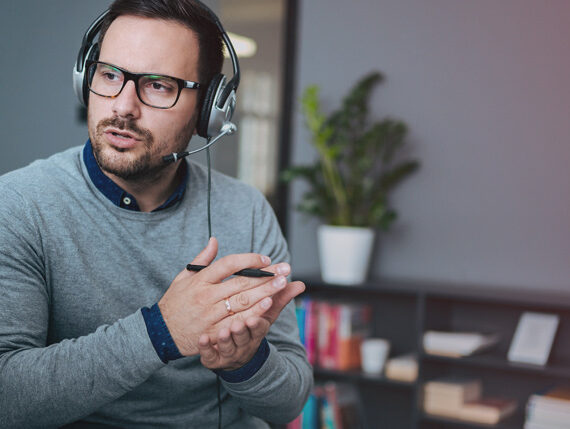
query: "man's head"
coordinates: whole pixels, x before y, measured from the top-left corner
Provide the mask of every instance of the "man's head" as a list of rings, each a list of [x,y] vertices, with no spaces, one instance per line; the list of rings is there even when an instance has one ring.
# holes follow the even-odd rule
[[[182,89],[175,105],[167,109],[160,109],[143,104],[136,94],[135,82],[128,80],[118,96],[110,98],[91,93],[88,106],[88,126],[95,156],[99,164],[104,171],[124,180],[153,180],[164,169],[160,158],[166,153],[183,151],[195,130],[203,95],[211,78],[221,71],[223,61],[221,33],[208,11],[192,0],[116,0],[111,6],[101,29],[99,60],[132,73],[150,73],[170,76],[187,81],[200,82],[201,90]]]
[[[118,16],[129,15],[150,18],[175,21],[187,27],[196,33],[198,39],[199,55],[198,77],[202,87],[200,93],[202,97],[211,79],[222,70],[223,62],[223,41],[219,30],[209,11],[198,2],[191,0],[115,0],[111,6],[102,24],[99,39],[100,45],[110,25]]]

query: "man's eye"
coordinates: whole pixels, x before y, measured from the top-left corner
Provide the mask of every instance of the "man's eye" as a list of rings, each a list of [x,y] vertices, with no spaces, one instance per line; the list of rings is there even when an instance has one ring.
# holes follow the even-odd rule
[[[147,91],[151,91],[157,94],[168,94],[173,92],[176,88],[176,83],[169,79],[162,76],[155,76],[151,77],[149,76],[140,83]]]
[[[102,74],[105,79],[111,81],[119,80],[119,76],[115,73],[111,72],[103,72]]]
[[[170,83],[168,81],[160,80],[153,80],[148,82],[147,87],[149,89],[155,92],[168,93],[174,91],[174,86]]]
[[[112,83],[121,82],[122,78],[121,74],[113,70],[107,69],[103,69],[98,72],[98,74],[105,82]]]

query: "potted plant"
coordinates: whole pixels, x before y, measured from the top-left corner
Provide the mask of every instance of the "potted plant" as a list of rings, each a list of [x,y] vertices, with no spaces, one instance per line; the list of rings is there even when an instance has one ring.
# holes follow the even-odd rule
[[[389,203],[389,195],[396,186],[418,169],[420,163],[415,160],[403,160],[397,156],[405,143],[408,128],[404,122],[387,118],[373,121],[369,120],[369,100],[373,88],[384,79],[380,72],[372,72],[359,80],[345,97],[340,108],[328,115],[323,112],[319,98],[319,87],[315,85],[307,87],[302,96],[302,108],[308,128],[312,136],[312,145],[317,149],[318,157],[312,164],[290,167],[283,172],[282,177],[287,183],[301,177],[311,186],[303,195],[297,209],[302,212],[320,218],[324,223],[319,229],[319,254],[323,279],[328,282],[343,284],[355,284],[363,282],[366,277],[376,229],[387,231],[396,219],[398,213]],[[352,243],[352,235],[363,239],[364,243]],[[340,236],[329,243],[323,243],[332,232],[332,236]],[[341,260],[328,263],[327,257],[335,255]],[[350,268],[350,259],[356,260],[360,267]],[[365,251],[364,256],[357,251]]]

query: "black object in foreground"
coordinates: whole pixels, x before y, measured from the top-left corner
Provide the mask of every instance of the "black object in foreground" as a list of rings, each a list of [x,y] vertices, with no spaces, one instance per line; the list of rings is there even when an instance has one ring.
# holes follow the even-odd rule
[[[234,275],[250,277],[271,277],[276,274],[270,272],[256,269],[247,268],[234,273]],[[198,272],[207,267],[207,266],[203,265],[199,265],[187,264],[186,269],[190,271],[194,271]]]

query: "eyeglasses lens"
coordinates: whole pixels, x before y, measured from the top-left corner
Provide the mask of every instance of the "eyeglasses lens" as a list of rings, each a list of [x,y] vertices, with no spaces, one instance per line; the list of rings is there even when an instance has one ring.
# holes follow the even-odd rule
[[[165,76],[150,74],[133,75],[127,76],[127,80],[133,79],[137,79],[137,93],[140,100],[147,105],[160,108],[168,108],[174,105],[178,97],[179,89],[177,80]],[[125,73],[119,69],[110,65],[103,63],[96,62],[91,64],[88,71],[89,75],[89,87],[91,91],[99,95],[107,97],[116,97],[122,90],[125,84]]]

